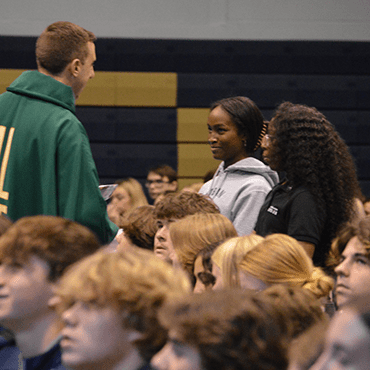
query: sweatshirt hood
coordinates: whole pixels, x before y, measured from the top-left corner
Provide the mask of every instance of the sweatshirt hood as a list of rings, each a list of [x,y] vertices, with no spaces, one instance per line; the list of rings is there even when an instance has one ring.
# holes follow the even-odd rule
[[[215,178],[224,171],[225,175],[227,173],[239,172],[243,172],[251,174],[257,174],[263,176],[268,182],[271,187],[275,186],[279,181],[278,174],[269,167],[259,160],[253,157],[248,157],[233,164],[229,166],[225,169],[224,166],[224,162],[222,162],[215,173],[214,178]]]
[[[48,76],[37,71],[25,71],[7,88],[7,91],[46,101],[63,107],[75,114],[75,99],[73,93],[72,88],[58,81],[52,77]]]

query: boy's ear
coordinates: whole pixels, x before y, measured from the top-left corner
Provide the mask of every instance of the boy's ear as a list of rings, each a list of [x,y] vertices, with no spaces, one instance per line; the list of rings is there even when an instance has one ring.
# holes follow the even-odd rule
[[[76,78],[79,74],[82,66],[80,59],[76,58],[69,63],[68,68],[71,75]]]
[[[177,190],[178,186],[178,182],[176,181],[172,181],[169,185],[170,190],[175,191]]]

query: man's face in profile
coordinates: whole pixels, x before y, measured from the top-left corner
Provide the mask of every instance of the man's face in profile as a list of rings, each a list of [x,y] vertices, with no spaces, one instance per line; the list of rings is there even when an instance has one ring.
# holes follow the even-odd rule
[[[155,236],[154,243],[154,254],[158,256],[161,259],[172,264],[175,257],[175,253],[170,235],[169,227],[171,223],[177,221],[172,219],[168,220],[160,219],[157,222],[158,230]]]

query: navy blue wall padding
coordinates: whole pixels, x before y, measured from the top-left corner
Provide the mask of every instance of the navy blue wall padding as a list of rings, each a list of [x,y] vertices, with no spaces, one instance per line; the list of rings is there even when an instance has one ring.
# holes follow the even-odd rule
[[[318,75],[368,75],[370,62],[370,42],[296,41],[239,41],[217,40],[168,40],[100,38],[96,41],[97,51],[97,59],[96,69],[104,71],[137,71],[160,72],[195,73],[277,74]],[[0,49],[1,53],[0,68],[10,68],[31,69],[36,67],[34,52],[36,37],[0,36]]]
[[[37,67],[35,56],[35,46],[37,38],[35,37],[30,37],[0,36],[0,68],[19,69],[36,69]]]
[[[284,100],[316,107],[320,109],[339,109],[343,110],[352,109],[370,109],[370,76],[326,76],[306,75],[302,76],[292,75],[263,75],[231,74],[178,74],[178,107],[207,107],[214,101],[225,97],[241,95],[248,96],[262,109],[275,107]]]
[[[178,74],[177,108],[207,108],[215,100],[234,95],[246,95],[256,102],[263,111],[266,119],[270,119],[275,107],[284,100],[315,106],[326,115],[335,126],[350,147],[357,163],[360,182],[365,195],[370,196],[370,42],[286,41],[174,40],[166,40],[101,38],[96,41],[97,53],[96,71],[148,72],[174,72]],[[122,177],[132,176],[144,181],[148,168],[163,162],[177,168],[177,125],[176,108],[122,107],[77,107],[77,114],[87,129],[101,182],[106,183]],[[22,37],[0,36],[0,68],[21,69],[36,69],[34,52],[36,37]]]
[[[113,143],[120,143],[132,142],[141,143],[155,143],[159,144],[168,143],[176,144],[176,133],[177,113],[175,108],[133,108],[111,107],[76,107],[76,114],[86,128],[89,138],[93,142],[102,142],[107,141]]]
[[[177,147],[176,143],[170,144],[146,144],[142,143],[132,144],[106,144],[92,143],[91,147],[95,160],[99,175],[103,178],[116,178],[129,177],[142,178],[146,177],[147,172],[149,168],[157,166],[159,164],[165,163],[175,168],[177,167]]]

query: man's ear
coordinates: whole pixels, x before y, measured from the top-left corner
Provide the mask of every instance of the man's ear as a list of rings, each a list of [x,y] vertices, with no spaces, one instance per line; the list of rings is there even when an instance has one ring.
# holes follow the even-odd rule
[[[79,74],[81,70],[82,64],[80,59],[76,58],[77,59],[72,60],[68,66],[69,71],[72,76],[76,78]]]

